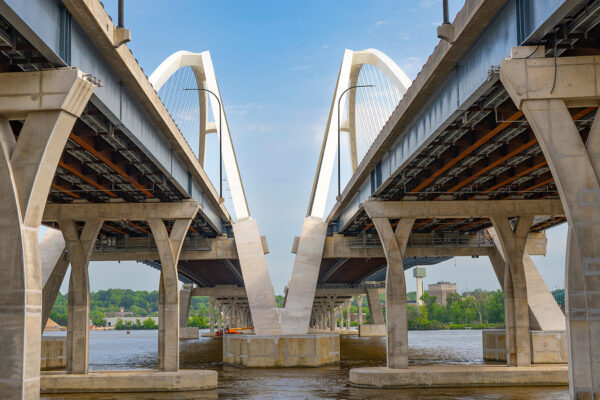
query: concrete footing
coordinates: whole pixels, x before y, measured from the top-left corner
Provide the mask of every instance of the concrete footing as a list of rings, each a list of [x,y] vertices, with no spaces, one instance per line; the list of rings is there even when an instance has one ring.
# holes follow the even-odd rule
[[[362,337],[377,337],[386,336],[387,332],[386,327],[384,324],[376,324],[372,325],[361,325],[359,328],[359,336]]]
[[[340,363],[340,343],[338,334],[328,333],[297,335],[223,335],[223,359],[224,363],[235,366],[257,368],[292,367],[317,367]]]
[[[40,370],[46,370],[62,369],[66,368],[66,336],[43,336],[41,343],[41,361]]]
[[[568,369],[567,365],[540,365],[525,367],[491,366],[487,365],[446,365],[442,366],[416,366],[405,369],[390,369],[386,367],[364,368],[358,368],[350,370],[350,384],[359,387],[388,388],[418,388],[441,387],[474,387],[497,386],[569,386]]]
[[[63,372],[43,372],[40,377],[40,393],[91,393],[102,392],[109,393],[132,392],[180,392],[213,389],[217,387],[218,375],[216,371],[206,370],[182,370],[175,372],[168,372],[144,370],[134,371],[94,371],[87,374],[67,374]]]
[[[179,338],[180,340],[193,339],[198,339],[199,337],[199,328],[195,327],[181,327],[180,330]]]
[[[567,336],[565,331],[530,331],[531,359],[531,364],[566,364],[568,361],[567,346]],[[482,330],[483,354],[484,360],[506,362],[506,338],[504,329]]]

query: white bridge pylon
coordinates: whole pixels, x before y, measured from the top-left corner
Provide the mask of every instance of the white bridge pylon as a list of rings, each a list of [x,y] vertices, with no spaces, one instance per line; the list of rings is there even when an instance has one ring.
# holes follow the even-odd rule
[[[412,82],[401,68],[387,55],[376,49],[367,49],[359,51],[354,51],[346,49],[343,58],[338,77],[327,124],[309,204],[307,216],[324,218],[326,204],[337,152],[338,106],[338,101],[341,95],[349,88],[357,85],[359,75],[362,68],[366,64],[373,65],[383,72],[400,93],[403,96]],[[347,132],[349,136],[350,154],[352,173],[357,169],[359,160],[357,158],[355,109],[356,105],[356,90],[350,90],[346,95],[348,99],[348,114],[346,118],[341,118],[341,131]],[[344,103],[342,99],[342,108]]]
[[[222,132],[218,132],[219,124],[219,104],[204,91],[198,91],[199,105],[199,137],[198,160],[204,169],[206,138],[207,133],[215,133],[222,136],[222,154],[225,171],[229,185],[236,218],[239,221],[250,217],[249,210],[242,182],[222,100],[209,51],[205,51],[201,53],[194,53],[187,51],[177,51],[164,60],[148,78],[154,89],[158,92],[171,76],[178,70],[185,67],[191,67],[197,82],[197,87],[209,90],[217,95],[221,104],[221,126]],[[212,114],[215,118],[215,123],[207,123],[209,98]]]
[[[224,112],[223,137],[223,157],[232,195],[237,220],[233,227],[238,255],[256,334],[306,334],[308,330],[327,231],[327,224],[323,219],[337,148],[337,117],[338,98],[345,90],[356,85],[362,65],[369,64],[380,69],[403,96],[411,83],[410,79],[389,57],[374,48],[360,51],[345,50],[326,129],[310,201],[308,214],[304,222],[296,253],[292,275],[289,284],[285,309],[276,308],[274,293],[256,221],[250,217],[235,155]],[[157,91],[180,68],[191,66],[199,88],[206,88],[220,95],[209,52],[195,54],[181,50],[167,58],[150,77],[150,81]],[[350,148],[353,170],[358,166],[354,115],[356,103],[354,93],[349,91],[349,117],[342,125],[342,129],[350,134]],[[199,96],[200,118],[200,128],[199,160],[203,165],[206,133],[217,131],[215,127],[208,125],[206,121],[208,96]],[[218,104],[211,99],[212,115],[218,115]]]

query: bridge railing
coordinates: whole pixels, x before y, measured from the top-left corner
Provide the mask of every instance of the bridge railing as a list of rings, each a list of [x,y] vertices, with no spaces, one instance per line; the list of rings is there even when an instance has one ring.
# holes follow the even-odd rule
[[[146,237],[128,237],[120,238],[104,236],[100,236],[96,241],[94,248],[95,252],[149,251],[156,251],[156,246],[153,237],[150,235]],[[209,251],[212,250],[212,246],[211,241],[203,237],[196,235],[186,237],[183,246],[183,250]]]
[[[474,235],[460,235],[456,234],[440,236],[429,236],[431,235],[421,236],[411,235],[408,242],[407,246],[412,247],[491,247],[495,245],[491,238],[480,232]],[[349,248],[381,248],[381,242],[376,234],[363,234],[347,240]]]
[[[385,282],[371,282],[367,283],[347,283],[325,284],[318,284],[316,289],[377,289],[385,287]]]

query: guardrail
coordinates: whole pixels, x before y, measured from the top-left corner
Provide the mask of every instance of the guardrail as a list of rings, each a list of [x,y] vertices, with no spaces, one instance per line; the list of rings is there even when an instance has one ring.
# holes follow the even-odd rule
[[[448,246],[459,247],[493,247],[494,243],[492,239],[482,233],[474,235],[451,235],[439,236],[417,237],[411,235],[408,242],[407,247],[444,247]],[[381,242],[376,234],[363,234],[352,238],[348,238],[348,247],[353,248],[381,248]]]
[[[329,284],[318,284],[316,289],[377,289],[385,287],[385,282],[374,282],[370,283],[351,283]]]
[[[102,236],[97,239],[94,248],[95,252],[128,251],[156,251],[156,246],[153,237],[149,235],[146,237],[129,237],[125,236],[122,240],[114,237]],[[212,247],[211,241],[204,237],[194,235],[186,237],[182,250],[211,251]]]

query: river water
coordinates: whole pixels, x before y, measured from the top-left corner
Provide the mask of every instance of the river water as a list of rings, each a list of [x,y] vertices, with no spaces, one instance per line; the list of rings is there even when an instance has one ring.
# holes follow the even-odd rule
[[[349,370],[356,367],[385,365],[385,338],[361,338],[353,336],[341,336],[341,365],[336,367],[279,369],[242,369],[222,365],[222,339],[204,338],[182,341],[180,360],[182,368],[200,368],[217,370],[219,374],[219,388],[215,390],[182,394],[117,394],[44,396],[43,399],[204,399],[405,399],[468,399],[555,400],[569,398],[568,387],[553,387],[453,389],[375,389],[353,388],[348,385]],[[90,331],[89,370],[140,369],[156,368],[158,362],[157,349],[157,331],[132,331],[129,335],[124,331]],[[482,364],[481,330],[459,330],[454,331],[409,331],[409,357],[412,365],[452,364]],[[62,335],[66,332],[52,332],[45,334]]]

